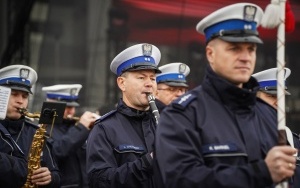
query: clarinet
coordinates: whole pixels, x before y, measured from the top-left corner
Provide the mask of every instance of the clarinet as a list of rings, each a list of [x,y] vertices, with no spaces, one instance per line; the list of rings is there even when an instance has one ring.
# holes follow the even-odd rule
[[[157,125],[158,123],[158,121],[160,116],[159,112],[155,103],[155,98],[151,93],[147,93],[147,96],[151,110],[152,110],[152,114],[154,115],[156,122]]]

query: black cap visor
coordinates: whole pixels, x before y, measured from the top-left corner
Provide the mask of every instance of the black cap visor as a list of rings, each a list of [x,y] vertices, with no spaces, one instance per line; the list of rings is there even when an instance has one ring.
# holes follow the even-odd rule
[[[256,43],[260,44],[264,42],[259,38],[259,35],[257,31],[249,30],[229,30],[225,31],[223,30],[219,32],[214,34],[213,34],[208,42],[216,38],[220,38],[222,40],[229,42],[243,42]]]
[[[223,40],[227,42],[229,42],[238,43],[236,42],[243,43],[255,43],[262,44],[263,42],[259,37],[255,36],[247,36],[243,37],[227,36],[222,36],[218,37],[222,40]]]
[[[165,82],[159,82],[158,84],[162,83],[168,85],[168,86],[179,87],[184,87],[188,88],[189,86],[184,82],[167,81]]]
[[[32,94],[31,90],[30,89],[30,88],[21,87],[15,86],[11,86],[10,88],[14,90],[17,90],[26,92]]]
[[[13,90],[23,91],[28,93],[32,94],[31,87],[27,85],[19,83],[14,83],[10,82],[6,84],[1,84],[1,85],[12,89]]]
[[[268,94],[273,95],[277,95],[277,90],[276,89],[272,90],[266,90],[262,89],[259,91],[261,91]],[[287,90],[285,90],[285,95],[291,95],[291,93]]]
[[[76,107],[80,106],[78,102],[74,101],[70,102],[66,102],[66,106],[69,107]]]
[[[157,73],[161,73],[161,72],[155,64],[149,63],[141,63],[137,64],[134,64],[129,67],[122,70],[122,74],[123,73],[127,71],[132,71],[147,70],[154,70],[156,74]]]
[[[61,102],[65,103],[67,107],[76,107],[80,106],[80,105],[77,100],[72,100],[57,98],[48,98],[49,101],[54,102]]]

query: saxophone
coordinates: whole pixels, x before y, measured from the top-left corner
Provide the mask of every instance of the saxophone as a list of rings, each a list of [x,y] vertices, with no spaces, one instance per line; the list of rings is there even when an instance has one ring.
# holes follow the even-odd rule
[[[45,136],[44,138],[46,131],[46,124],[42,124],[36,131],[35,135],[34,135],[33,139],[28,158],[28,173],[26,182],[23,186],[22,188],[37,188],[38,186],[32,183],[31,182],[31,177],[33,173],[33,171],[39,169],[41,166],[40,162],[41,160],[41,155],[42,151],[45,141]],[[30,118],[39,118],[40,116],[40,114],[33,114],[26,111],[28,110],[24,109],[19,109],[19,112],[23,115]]]

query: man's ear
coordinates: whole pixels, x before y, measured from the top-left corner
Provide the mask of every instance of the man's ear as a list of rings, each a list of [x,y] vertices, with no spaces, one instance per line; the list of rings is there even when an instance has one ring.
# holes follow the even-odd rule
[[[121,76],[117,77],[117,84],[121,91],[125,91],[126,85],[126,78]]]
[[[215,54],[214,51],[215,53],[213,46],[209,45],[207,45],[206,48],[206,54],[208,62],[212,65],[214,61]]]

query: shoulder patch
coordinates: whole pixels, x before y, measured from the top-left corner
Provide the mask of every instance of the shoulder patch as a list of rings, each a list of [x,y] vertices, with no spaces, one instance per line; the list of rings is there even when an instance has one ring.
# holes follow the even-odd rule
[[[95,121],[95,125],[98,121],[99,122],[109,117],[118,111],[114,110],[113,110],[103,115]]]
[[[195,98],[196,100],[196,95],[192,94],[193,93],[189,93],[187,94],[182,96],[175,100],[172,104],[175,108],[181,109],[185,109]]]

